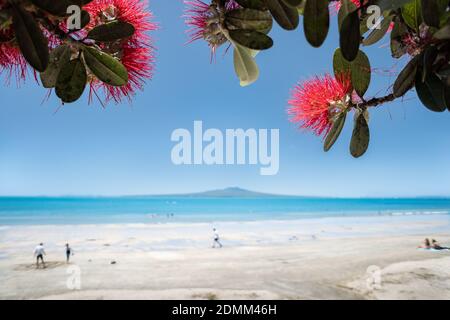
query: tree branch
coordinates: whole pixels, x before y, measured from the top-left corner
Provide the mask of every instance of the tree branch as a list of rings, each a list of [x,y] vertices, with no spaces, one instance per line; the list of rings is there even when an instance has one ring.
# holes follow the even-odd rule
[[[386,96],[377,98],[373,98],[369,100],[357,105],[359,107],[363,108],[376,107],[380,105],[385,103],[394,101],[397,97],[392,93]]]

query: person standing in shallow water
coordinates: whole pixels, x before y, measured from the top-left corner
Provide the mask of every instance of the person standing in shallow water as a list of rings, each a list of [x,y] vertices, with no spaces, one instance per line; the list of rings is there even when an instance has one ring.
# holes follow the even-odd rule
[[[70,256],[73,255],[73,251],[71,247],[70,247],[68,243],[66,243],[65,247],[66,259],[66,263],[69,263],[70,259]]]
[[[214,238],[213,246],[211,247],[216,248],[216,244],[219,245],[219,248],[222,248],[222,243],[221,245],[220,238],[218,232],[216,228],[213,228],[213,234],[214,232],[213,240]]]
[[[36,258],[36,268],[39,268],[39,260],[41,260],[43,267],[44,268],[45,268],[45,264],[43,256],[46,255],[43,244],[44,243],[40,243],[34,250],[34,255]]]

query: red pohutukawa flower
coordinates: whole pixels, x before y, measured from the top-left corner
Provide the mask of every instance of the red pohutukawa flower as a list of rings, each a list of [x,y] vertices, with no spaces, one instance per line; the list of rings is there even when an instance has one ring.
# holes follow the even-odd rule
[[[302,83],[297,84],[292,91],[290,100],[288,102],[291,107],[288,109],[288,113],[291,117],[291,122],[300,123],[301,128],[312,130],[318,136],[327,134],[331,128],[333,116],[347,107],[351,99],[351,94],[352,88],[350,75],[346,74],[342,74],[336,77],[327,74],[323,77],[316,77]]]
[[[17,44],[15,41],[14,33],[9,23],[5,23],[2,25],[0,25],[0,74],[6,73],[6,81],[9,82],[11,78],[15,77],[17,82],[20,83],[20,81],[25,79],[27,72],[27,62],[23,57]],[[0,0],[0,10],[6,7],[6,1]]]
[[[118,103],[125,97],[130,100],[137,90],[142,90],[145,80],[152,78],[154,69],[155,51],[151,38],[147,32],[157,30],[157,25],[151,21],[153,14],[147,9],[148,1],[132,0],[94,0],[83,8],[91,14],[91,20],[86,30],[90,30],[96,26],[115,20],[131,24],[135,29],[135,33],[131,37],[109,45],[103,45],[102,50],[118,58],[128,71],[129,79],[127,85],[120,87],[111,86],[97,80],[91,80],[91,91],[100,88],[104,89],[107,102],[111,99]]]
[[[189,43],[201,39],[207,41],[213,57],[218,47],[219,47],[228,41],[221,29],[220,22],[221,9],[213,4],[209,5],[200,0],[184,0],[184,2],[187,7],[184,16],[186,25],[190,28],[187,31],[189,38]],[[239,6],[234,0],[230,0],[226,2],[223,14],[239,7]]]

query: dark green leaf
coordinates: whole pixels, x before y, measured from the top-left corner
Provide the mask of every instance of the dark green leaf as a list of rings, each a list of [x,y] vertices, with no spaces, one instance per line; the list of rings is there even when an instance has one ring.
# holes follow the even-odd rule
[[[52,88],[56,86],[57,81],[59,73],[63,66],[67,64],[70,60],[71,56],[71,48],[66,45],[61,45],[50,52],[49,64],[44,73],[40,73],[41,82],[45,88]]]
[[[264,0],[235,0],[241,7],[246,8],[254,9],[259,10],[266,10],[267,8],[265,4],[264,5]]]
[[[340,47],[342,51],[342,54],[347,61],[353,61],[358,55],[361,38],[359,20],[358,12],[356,11],[347,15],[343,20],[340,32]]]
[[[226,15],[226,22],[230,29],[240,29],[253,30],[265,33],[268,33],[272,27],[273,21],[271,14],[267,11],[263,11],[243,8],[230,11]]]
[[[347,112],[343,111],[337,117],[333,123],[333,124],[325,140],[324,147],[324,151],[327,152],[330,150],[335,143],[339,137],[341,133],[344,126],[347,114]]]
[[[363,97],[369,87],[371,80],[371,69],[370,62],[367,56],[364,52],[360,50],[356,58],[351,62],[349,62],[343,57],[341,49],[338,48],[335,52],[333,59],[333,65],[334,71],[336,76],[343,73],[351,74],[352,85],[360,97]]]
[[[417,74],[415,83],[418,96],[422,103],[430,110],[436,112],[443,112],[446,108],[446,104],[444,98],[444,85],[438,77],[433,73],[429,74],[423,83],[422,78],[422,73],[419,68]]]
[[[132,36],[135,32],[135,28],[129,23],[119,21],[116,21],[104,24],[103,24],[96,27],[89,32],[87,37],[93,40],[103,42],[109,42],[114,41]]]
[[[41,9],[46,11],[53,15],[58,16],[66,16],[67,14],[67,9],[70,5],[74,4],[67,0],[31,0],[32,3]]]
[[[418,63],[418,56],[417,56],[411,60],[400,73],[396,80],[394,84],[393,91],[395,97],[399,98],[406,94],[410,89],[414,87],[417,69]]]
[[[271,48],[273,45],[273,41],[270,37],[263,33],[257,31],[247,30],[229,30],[229,34],[232,40],[241,45],[248,48],[255,50],[263,50]]]
[[[439,12],[439,8],[436,0],[421,0],[422,14],[423,19],[425,23],[429,26],[436,27],[434,28],[439,28],[440,22],[440,18],[438,12]]]
[[[122,86],[127,84],[128,80],[128,73],[126,69],[120,61],[109,55],[96,49],[89,47],[83,47],[84,59],[91,72],[100,80],[109,85],[114,86]]]
[[[286,5],[296,8],[301,5],[303,0],[282,0]]]
[[[306,38],[310,44],[314,47],[320,47],[326,39],[329,29],[329,21],[330,19],[328,6],[329,6],[328,0],[308,0],[304,9],[304,30]]]
[[[273,17],[281,27],[287,30],[292,30],[296,29],[299,23],[299,14],[297,9],[286,5],[282,0],[265,0],[267,6],[271,13]]]
[[[370,139],[370,132],[368,124],[366,118],[363,113],[360,113],[355,122],[354,128],[351,140],[350,148],[350,152],[353,157],[358,158],[362,156],[367,150],[369,145]]]
[[[23,55],[29,64],[35,69],[40,72],[44,72],[47,67],[49,59],[49,52],[47,39],[44,36],[39,26],[31,14],[20,6],[13,5],[13,25],[17,41]]]
[[[425,79],[428,75],[429,74],[433,72],[433,65],[438,55],[438,50],[436,46],[430,45],[425,50],[423,54],[423,75],[422,81],[425,81]]]
[[[59,74],[56,85],[56,94],[62,101],[66,103],[70,103],[75,101],[79,99],[83,93],[86,86],[87,78],[86,69],[83,62],[79,59],[75,59],[66,63],[62,68]]]

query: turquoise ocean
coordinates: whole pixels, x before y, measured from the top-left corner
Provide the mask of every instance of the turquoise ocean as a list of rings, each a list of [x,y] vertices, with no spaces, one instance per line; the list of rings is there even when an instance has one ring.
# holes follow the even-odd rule
[[[88,224],[137,223],[161,223],[174,222],[178,223],[224,221],[246,221],[305,219],[329,217],[398,216],[410,216],[445,215],[450,218],[450,198],[374,199],[350,199],[287,197],[229,198],[156,197],[60,197],[56,198],[44,197],[0,197],[0,225]]]

